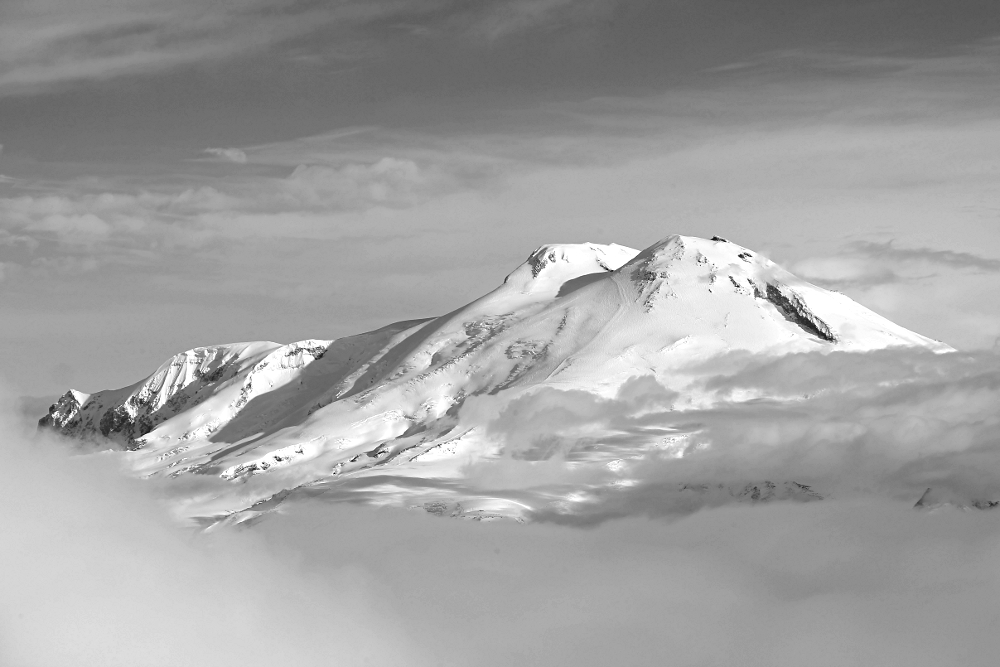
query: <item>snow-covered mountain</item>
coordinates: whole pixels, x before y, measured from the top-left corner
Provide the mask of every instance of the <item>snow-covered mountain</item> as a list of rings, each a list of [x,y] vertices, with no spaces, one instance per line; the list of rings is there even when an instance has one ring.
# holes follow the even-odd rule
[[[258,342],[202,347],[178,354],[134,386],[89,394],[69,390],[39,423],[65,434],[125,448],[138,475],[188,480],[179,512],[206,521],[243,521],[294,497],[318,495],[370,503],[421,506],[434,513],[468,516],[519,516],[542,507],[558,506],[579,492],[581,470],[601,470],[605,475],[586,484],[621,484],[622,460],[670,450],[682,457],[684,439],[651,432],[647,442],[630,441],[626,451],[611,438],[580,437],[581,446],[559,453],[567,477],[511,485],[489,475],[490,464],[512,460],[545,461],[553,456],[540,432],[530,446],[516,446],[493,426],[514,400],[535,395],[544,388],[607,398],[620,397],[638,382],[647,381],[678,409],[708,400],[693,388],[700,364],[736,350],[768,356],[809,351],[863,351],[898,346],[921,347],[943,352],[947,346],[897,326],[846,297],[805,282],[757,253],[725,240],[671,236],[641,251],[617,245],[580,244],[542,246],[490,293],[442,317],[396,323],[371,332],[334,340],[307,340],[286,345]],[[734,498],[814,497],[809,487],[778,481],[710,491]]]

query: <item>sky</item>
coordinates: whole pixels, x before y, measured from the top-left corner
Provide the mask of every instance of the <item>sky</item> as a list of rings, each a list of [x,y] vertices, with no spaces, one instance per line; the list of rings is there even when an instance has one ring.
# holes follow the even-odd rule
[[[636,664],[992,665],[997,653],[997,513],[954,509],[911,510],[924,485],[957,497],[998,498],[996,454],[1000,288],[1000,11],[992,0],[166,0],[5,0],[0,3],[0,447],[0,535],[0,601],[0,663],[22,666],[330,664],[387,665]],[[88,392],[134,384],[182,349],[225,342],[340,337],[398,320],[444,314],[487,292],[542,243],[591,241],[643,248],[672,233],[727,237],[960,353],[736,359],[704,376],[721,393],[804,391],[810,400],[782,406],[728,405],[697,415],[714,447],[690,468],[708,478],[742,475],[825,480],[835,492],[824,501],[679,512],[659,490],[684,470],[653,467],[645,484],[582,516],[583,525],[446,522],[423,514],[306,503],[246,530],[194,534],[171,521],[157,486],[123,476],[119,454],[73,457],[32,430],[52,398],[71,387]],[[548,391],[503,412],[491,427],[515,444],[544,429],[565,440],[582,424],[640,429],[663,418],[632,394],[612,401]]]
[[[347,1],[239,0],[223,3],[165,0],[13,0],[0,8],[0,368],[23,396],[51,398],[71,387],[89,392],[134,383],[175,352],[224,341],[332,339],[399,320],[446,313],[493,288],[539,244],[555,242],[615,242],[641,249],[672,233],[725,236],[824,286],[838,289],[902,325],[966,350],[992,348],[1000,336],[999,153],[1000,15],[991,2],[914,0],[796,1],[428,0]]]

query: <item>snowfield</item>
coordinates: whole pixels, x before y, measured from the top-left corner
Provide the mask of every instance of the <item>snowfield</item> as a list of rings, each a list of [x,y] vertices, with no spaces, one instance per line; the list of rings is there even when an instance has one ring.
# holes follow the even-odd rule
[[[286,345],[258,342],[202,347],[178,354],[134,386],[89,394],[69,390],[39,423],[67,435],[126,450],[138,476],[189,480],[177,512],[205,524],[243,522],[297,498],[321,495],[338,500],[422,508],[431,513],[477,519],[529,517],[535,511],[571,513],[580,503],[597,502],[610,490],[630,487],[630,462],[651,458],[682,459],[708,446],[685,415],[724,400],[741,404],[763,398],[752,392],[720,395],[705,390],[706,367],[741,354],[763,359],[799,353],[859,352],[903,347],[945,353],[952,348],[896,325],[846,297],[805,282],[759,254],[724,239],[709,240],[674,235],[640,251],[613,244],[550,245],[539,248],[494,291],[442,317],[402,322],[339,340],[307,340]],[[631,415],[670,412],[677,423],[624,432],[611,418],[603,427],[560,423],[557,438],[532,410],[554,396],[627,405]],[[819,495],[793,480],[749,480],[744,485],[692,485],[677,492],[718,502],[778,498],[809,500]],[[515,460],[532,473],[512,479],[502,472]],[[793,401],[802,397],[771,395],[769,399]]]

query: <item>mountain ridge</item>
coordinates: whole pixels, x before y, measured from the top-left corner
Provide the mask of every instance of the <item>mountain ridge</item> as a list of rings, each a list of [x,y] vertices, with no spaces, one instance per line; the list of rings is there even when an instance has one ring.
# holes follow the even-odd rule
[[[121,389],[86,394],[69,390],[38,423],[42,428],[127,449],[134,470],[144,477],[214,479],[200,497],[185,498],[184,516],[210,520],[257,515],[253,507],[294,490],[383,504],[461,503],[464,511],[514,517],[552,500],[552,492],[497,493],[465,488],[467,465],[503,457],[506,445],[490,435],[490,417],[477,416],[469,400],[496,397],[501,403],[546,387],[613,397],[633,378],[649,377],[679,409],[703,401],[692,388],[696,364],[733,351],[775,356],[798,352],[865,351],[896,347],[919,347],[943,353],[951,348],[898,326],[847,298],[803,281],[761,255],[729,241],[671,235],[641,251],[614,244],[554,244],[539,247],[493,291],[441,317],[395,323],[376,330],[334,340],[310,339],[284,345],[267,341],[195,348],[172,357],[144,380]],[[581,459],[602,467],[622,458],[611,446],[599,445]],[[651,443],[628,455],[644,456]]]

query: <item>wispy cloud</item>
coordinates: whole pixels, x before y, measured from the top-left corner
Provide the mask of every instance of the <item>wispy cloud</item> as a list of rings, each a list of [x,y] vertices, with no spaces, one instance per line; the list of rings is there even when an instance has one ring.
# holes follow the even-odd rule
[[[239,164],[245,164],[248,159],[246,153],[242,150],[238,148],[206,148],[204,153],[219,159]]]
[[[842,289],[852,287],[869,288],[902,281],[922,281],[943,271],[949,273],[957,272],[994,273],[1000,272],[1000,260],[973,253],[923,247],[906,247],[892,240],[883,242],[859,241],[847,245],[841,251],[823,256],[810,258],[798,262],[793,266],[802,276],[825,286]]]
[[[126,75],[145,74],[263,51],[322,30],[335,32],[344,57],[352,59],[378,50],[378,45],[358,31],[368,25],[388,22],[433,23],[434,33],[477,34],[492,39],[545,24],[578,19],[610,4],[612,0],[577,3],[568,0],[476,2],[466,0],[372,1],[349,0],[327,3],[299,2],[292,0],[235,0],[224,3],[206,3],[193,0],[82,0],[74,3],[63,0],[23,0],[5,8],[0,33],[0,95],[40,91],[77,81],[97,80]],[[288,48],[301,51],[301,44]],[[310,57],[299,52],[296,58]]]
[[[157,0],[115,0],[111,2],[86,1],[81,3],[67,3],[54,0],[29,0],[9,8],[0,32],[0,91],[9,93],[30,91],[70,81],[107,78],[125,74],[142,73],[229,56],[242,51],[262,48],[275,41],[301,34],[310,18],[281,11],[292,7],[291,3],[262,0],[245,0],[207,7],[202,3],[186,1],[170,3]]]
[[[719,72],[741,72],[743,76],[753,73],[781,72],[790,73],[796,70],[804,74],[819,75],[824,73],[837,75],[904,76],[960,76],[990,74],[989,61],[1000,56],[1000,40],[994,36],[944,48],[939,48],[925,54],[905,53],[858,53],[842,48],[798,48],[763,52],[750,59],[714,67],[709,70]]]
[[[859,242],[852,245],[852,249],[858,253],[872,258],[891,261],[915,262],[961,269],[970,269],[988,272],[995,272],[1000,271],[1000,259],[991,258],[971,253],[923,247],[912,248],[897,246],[893,240],[881,243],[871,242]]]
[[[490,3],[482,15],[476,16],[470,22],[473,33],[494,40],[501,38],[509,34],[541,26],[555,28],[564,28],[568,25],[575,25],[610,18],[615,8],[622,4],[621,0],[515,0],[508,2]],[[466,5],[474,11],[479,9],[473,2]]]
[[[420,151],[411,158],[374,156],[381,150],[314,153],[299,156],[313,160],[290,167],[281,164],[287,155],[272,156],[268,147],[253,148],[254,162],[260,169],[230,175],[229,169],[209,179],[210,185],[177,188],[148,183],[139,188],[104,189],[115,182],[81,181],[41,194],[18,194],[0,198],[0,260],[41,276],[56,277],[110,265],[144,272],[169,271],[169,267],[226,252],[258,253],[262,241],[285,240],[293,245],[304,240],[328,241],[366,238],[373,241],[416,232],[387,220],[384,212],[406,212],[434,200],[488,186],[495,178],[478,166],[489,158],[465,158],[466,154],[441,151]],[[226,162],[247,156],[241,148],[211,150]],[[214,283],[218,288],[239,286],[223,281]],[[416,258],[400,259],[398,266],[410,265]],[[239,290],[252,289],[244,277]]]

